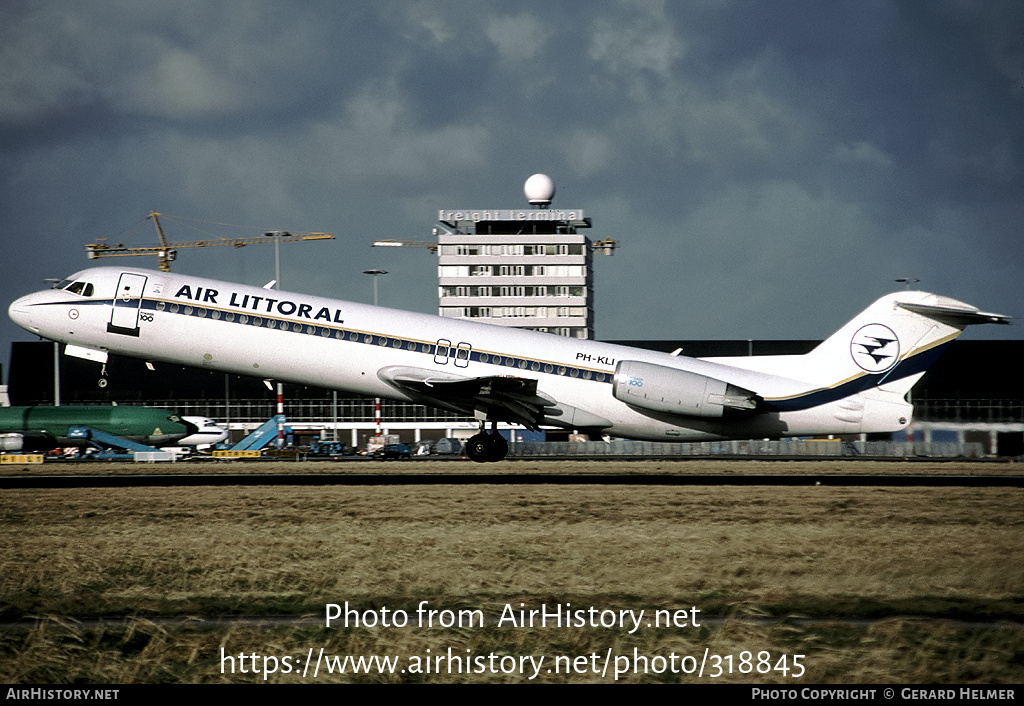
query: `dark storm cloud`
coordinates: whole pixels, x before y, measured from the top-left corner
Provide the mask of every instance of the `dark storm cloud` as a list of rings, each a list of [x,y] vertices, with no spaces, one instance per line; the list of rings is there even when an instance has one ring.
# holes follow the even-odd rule
[[[1020,222],[1024,221],[1022,114],[1024,99],[1024,7],[1015,2],[664,2],[637,0],[578,2],[263,2],[15,2],[5,4],[0,32],[0,208],[5,220],[5,258],[18,264],[2,284],[7,300],[87,265],[82,244],[100,236],[152,243],[151,224],[131,232],[150,210],[263,227],[335,231],[338,242],[282,249],[285,287],[362,300],[371,288],[361,270],[380,266],[393,272],[381,282],[382,302],[432,312],[436,298],[436,263],[422,251],[374,250],[370,239],[425,237],[440,207],[520,206],[524,178],[541,170],[557,181],[556,204],[585,208],[595,223],[593,237],[615,237],[623,245],[613,258],[598,258],[598,334],[602,337],[821,337],[904,275],[919,276],[926,288],[1005,313],[1022,315]],[[272,266],[272,249],[181,251],[176,270],[264,283]],[[0,340],[29,340],[4,318]]]

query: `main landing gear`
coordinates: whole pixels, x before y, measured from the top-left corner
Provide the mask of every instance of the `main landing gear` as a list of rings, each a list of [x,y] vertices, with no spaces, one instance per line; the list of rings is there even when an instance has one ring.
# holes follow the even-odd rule
[[[481,431],[466,442],[465,451],[469,459],[481,463],[502,461],[508,454],[508,441],[496,431],[496,422],[492,422],[492,429],[490,433],[486,433],[481,424]]]

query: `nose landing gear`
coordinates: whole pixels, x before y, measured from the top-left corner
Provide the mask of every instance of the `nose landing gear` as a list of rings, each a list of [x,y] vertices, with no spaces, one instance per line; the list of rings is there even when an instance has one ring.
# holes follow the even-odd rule
[[[481,463],[502,461],[508,454],[508,441],[496,431],[496,422],[492,422],[492,428],[490,433],[484,432],[484,424],[481,424],[481,429],[479,433],[471,437],[466,443],[465,448],[466,454],[471,460]]]

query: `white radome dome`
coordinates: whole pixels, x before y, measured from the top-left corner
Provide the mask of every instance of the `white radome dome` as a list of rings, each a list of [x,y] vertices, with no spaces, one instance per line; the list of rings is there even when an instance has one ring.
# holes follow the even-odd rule
[[[531,176],[527,179],[524,185],[524,193],[531,204],[540,205],[546,205],[551,202],[555,193],[555,186],[553,181],[549,176],[539,173]]]

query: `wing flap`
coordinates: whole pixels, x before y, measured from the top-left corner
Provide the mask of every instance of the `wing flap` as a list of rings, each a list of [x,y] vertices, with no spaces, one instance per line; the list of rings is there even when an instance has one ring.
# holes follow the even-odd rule
[[[471,377],[406,366],[389,366],[378,370],[378,378],[420,401],[483,419],[517,423],[535,431],[543,423],[575,428],[588,427],[602,428],[612,426],[609,421],[587,412],[561,403],[548,396],[538,392],[536,379],[513,376],[491,376]]]
[[[378,371],[378,377],[389,384],[428,403],[459,411],[470,416],[522,424],[531,429],[537,429],[544,416],[544,408],[549,402],[536,394],[536,380],[511,376],[495,376],[471,377],[403,366],[388,366]]]

